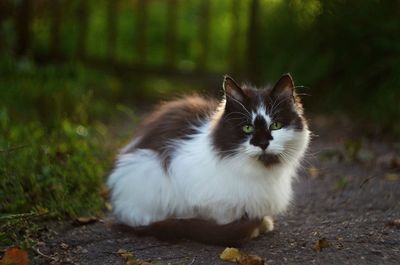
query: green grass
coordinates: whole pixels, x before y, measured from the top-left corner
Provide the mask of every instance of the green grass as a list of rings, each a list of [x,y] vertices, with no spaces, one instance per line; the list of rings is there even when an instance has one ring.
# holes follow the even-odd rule
[[[109,165],[109,159],[108,154],[102,145],[108,133],[101,124],[89,124],[83,125],[72,121],[67,118],[54,122],[54,128],[46,129],[37,121],[32,121],[21,124],[11,123],[4,109],[1,113],[2,117],[0,129],[1,134],[0,143],[2,147],[0,166],[0,173],[2,177],[0,183],[1,191],[0,195],[1,205],[1,211],[7,213],[24,212],[44,208],[54,213],[64,214],[74,216],[91,212],[95,212],[100,209],[102,203],[97,192],[102,183],[102,179]]]
[[[104,198],[99,195],[105,178],[111,167],[117,149],[126,137],[115,137],[116,133],[111,131],[108,125],[112,120],[124,118],[128,121],[136,116],[127,107],[113,103],[119,94],[119,84],[113,77],[94,72],[77,65],[37,67],[28,61],[9,61],[2,62],[0,70],[3,74],[0,79],[0,234],[0,249],[11,244],[20,244],[33,236],[36,225],[31,225],[44,217],[59,218],[73,218],[77,216],[96,215],[104,208]],[[32,229],[23,232],[27,225]]]

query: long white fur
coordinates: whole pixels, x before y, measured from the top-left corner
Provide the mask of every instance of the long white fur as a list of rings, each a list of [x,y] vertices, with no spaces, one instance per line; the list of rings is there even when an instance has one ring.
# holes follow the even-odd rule
[[[109,178],[108,184],[111,189],[111,199],[114,212],[120,221],[132,226],[141,226],[146,225],[169,218],[197,218],[212,219],[222,225],[239,219],[246,214],[250,218],[259,218],[278,214],[285,210],[290,202],[292,195],[291,183],[309,142],[309,132],[307,128],[300,132],[285,128],[272,131],[273,138],[266,152],[282,155],[284,162],[271,167],[264,167],[255,157],[261,153],[261,149],[250,144],[249,139],[240,147],[237,155],[221,158],[213,148],[211,134],[216,120],[221,116],[217,113],[198,128],[198,132],[189,140],[172,142],[175,148],[167,174],[163,169],[160,159],[154,151],[147,149],[139,149],[131,153],[121,154],[118,160],[116,167]],[[265,112],[265,106],[257,112],[262,112],[269,124],[272,120]],[[134,145],[138,141],[134,141],[130,146]]]

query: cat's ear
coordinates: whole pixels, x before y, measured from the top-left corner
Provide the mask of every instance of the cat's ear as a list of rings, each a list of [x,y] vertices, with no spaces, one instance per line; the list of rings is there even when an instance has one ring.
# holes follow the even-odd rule
[[[232,100],[237,100],[235,101],[243,102],[244,101],[246,97],[240,86],[230,77],[231,76],[226,75],[224,77],[223,87],[226,97],[227,101]]]
[[[281,97],[294,98],[294,83],[292,78],[290,74],[288,73],[282,76],[274,86],[272,90],[271,94],[277,96],[277,97]]]

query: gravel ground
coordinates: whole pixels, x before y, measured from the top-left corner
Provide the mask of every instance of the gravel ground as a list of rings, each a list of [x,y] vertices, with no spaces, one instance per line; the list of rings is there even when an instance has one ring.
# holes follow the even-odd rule
[[[240,249],[243,253],[258,255],[269,265],[276,264],[400,264],[400,144],[375,138],[364,138],[344,124],[330,123],[320,117],[313,120],[313,131],[320,136],[314,138],[310,150],[299,177],[294,186],[296,194],[293,204],[285,214],[276,218],[274,231],[247,243]],[[128,229],[116,226],[111,216],[107,214],[103,219],[95,223],[77,226],[69,225],[58,225],[55,231],[44,237],[43,243],[38,246],[40,253],[36,254],[35,261],[40,264],[126,264],[123,257],[117,253],[121,248],[134,255],[135,259],[150,261],[157,264],[230,264],[219,259],[219,255],[225,247],[205,245],[196,242],[182,241],[173,243],[163,242],[150,237],[137,237]],[[318,240],[325,243],[326,247],[317,252],[316,247]]]

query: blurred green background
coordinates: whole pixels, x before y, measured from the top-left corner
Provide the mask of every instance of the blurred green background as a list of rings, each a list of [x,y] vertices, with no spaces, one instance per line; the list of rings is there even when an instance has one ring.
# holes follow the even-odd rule
[[[331,117],[345,116],[366,133],[400,136],[400,18],[400,1],[358,0],[121,0],[0,0],[0,207],[2,231],[0,241],[6,244],[27,238],[26,232],[17,230],[12,215],[23,214],[63,218],[97,214],[106,206],[102,184],[111,167],[116,151],[128,138],[140,115],[154,102],[192,91],[215,95],[221,95],[221,82],[223,74],[230,74],[239,81],[249,81],[258,85],[276,81],[283,73],[291,72],[300,93],[310,95],[303,98],[308,113],[327,115]]]

